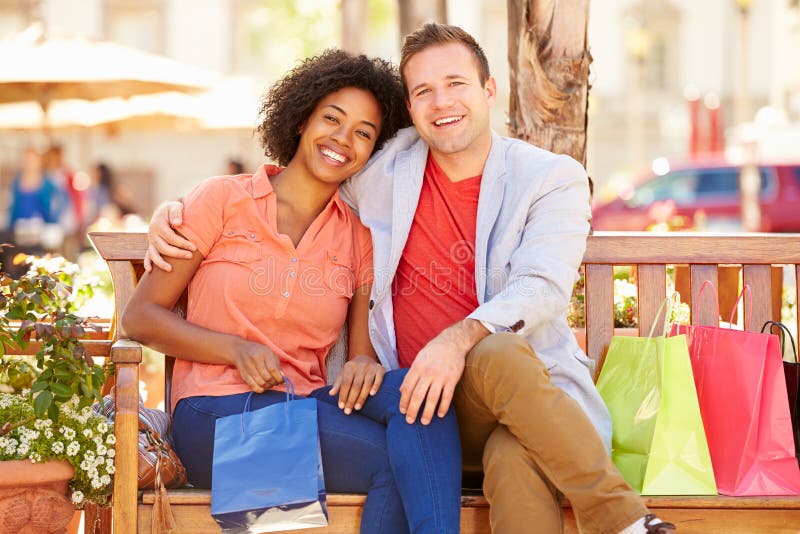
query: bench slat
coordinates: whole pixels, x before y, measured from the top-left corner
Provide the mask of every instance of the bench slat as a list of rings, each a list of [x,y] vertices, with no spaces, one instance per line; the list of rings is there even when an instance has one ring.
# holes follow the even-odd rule
[[[800,510],[800,496],[742,497],[719,496],[644,496],[643,499],[648,507],[657,508],[716,509],[779,509]],[[208,490],[190,489],[175,489],[169,491],[170,504],[197,504],[210,505],[212,493]],[[363,506],[367,496],[359,494],[327,494],[327,502],[329,506]],[[462,496],[462,507],[488,507],[488,503],[484,496]],[[143,491],[141,502],[150,505],[154,503],[155,492],[151,491]],[[562,499],[562,507],[571,507],[568,499]]]
[[[797,234],[736,234],[720,235],[693,233],[670,233],[666,234],[622,232],[595,232],[587,241],[587,247],[583,260],[585,264],[611,264],[622,265],[663,263],[672,264],[702,264],[715,265],[748,263],[753,264],[796,264],[800,259],[800,246],[797,240]]]
[[[747,313],[749,305],[746,301],[744,307],[745,315],[745,320],[743,324],[749,326],[748,331],[759,331],[764,323],[771,319],[771,267],[768,265],[743,265],[743,284],[751,286],[752,301],[752,315],[748,318]],[[723,310],[723,316],[728,312]]]
[[[716,265],[690,265],[690,272],[691,300],[691,316],[692,324],[713,326],[718,324],[719,318],[715,316],[718,306],[714,301],[714,294],[709,287],[704,292],[704,298],[702,302],[699,301],[699,296],[700,290],[704,282],[708,280],[712,282],[716,291],[718,287],[718,269]]]
[[[598,364],[598,370],[613,333],[613,267],[609,265],[587,265],[585,276],[585,308],[587,339],[587,355]]]
[[[640,265],[637,269],[638,320],[639,328],[639,336],[647,336],[653,323],[657,319],[656,315],[659,307],[666,297],[666,266],[663,264],[655,265]],[[658,326],[655,335],[662,335]]]

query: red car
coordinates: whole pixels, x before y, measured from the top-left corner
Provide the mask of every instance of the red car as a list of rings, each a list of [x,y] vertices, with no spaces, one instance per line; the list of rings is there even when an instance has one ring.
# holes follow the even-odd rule
[[[696,228],[711,231],[741,231],[741,224],[739,190],[739,179],[740,167],[725,163],[704,163],[673,169],[660,176],[651,176],[634,186],[624,194],[612,201],[593,208],[593,228],[597,230],[614,230],[637,231],[645,230],[658,223],[666,222],[671,229]],[[761,232],[800,232],[800,164],[759,165],[761,181],[760,188]]]

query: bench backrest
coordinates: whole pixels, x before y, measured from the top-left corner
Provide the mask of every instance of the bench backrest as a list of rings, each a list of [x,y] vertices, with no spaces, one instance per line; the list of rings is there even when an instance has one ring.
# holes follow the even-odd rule
[[[794,281],[794,302],[798,301],[797,280],[800,270],[800,234],[763,234],[717,235],[690,233],[603,233],[589,236],[583,262],[585,270],[586,349],[589,357],[600,364],[614,331],[614,266],[631,266],[636,281],[638,298],[638,322],[640,335],[646,335],[667,292],[669,266],[679,266],[676,285],[683,288],[682,301],[690,304],[692,321],[698,324],[716,324],[718,320],[713,302],[704,295],[702,304],[698,299],[701,284],[708,279],[716,286],[724,282],[720,292],[721,312],[725,321],[739,286],[738,279],[740,271],[743,283],[751,286],[753,298],[752,308],[745,307],[744,323],[753,331],[759,330],[766,320],[780,320],[781,294],[785,272],[776,266],[788,267]],[[145,233],[92,232],[90,238],[98,253],[107,261],[114,286],[116,315],[124,309],[143,271],[142,264],[147,245]],[[169,406],[169,381],[174,360],[167,357],[165,395]],[[113,340],[124,337],[113,320],[111,336]],[[185,298],[178,305],[178,313],[185,312]],[[727,281],[734,272],[734,287]]]

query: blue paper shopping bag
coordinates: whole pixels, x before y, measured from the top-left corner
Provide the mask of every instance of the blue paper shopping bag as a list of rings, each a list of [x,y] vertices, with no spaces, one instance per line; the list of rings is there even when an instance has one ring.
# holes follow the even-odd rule
[[[216,421],[212,479],[212,515],[223,531],[230,534],[271,532],[327,525],[327,510],[317,423],[317,404],[315,399],[294,399],[294,395],[287,392],[287,402],[270,406],[253,411],[247,411],[252,394],[248,397],[243,413],[221,418]]]

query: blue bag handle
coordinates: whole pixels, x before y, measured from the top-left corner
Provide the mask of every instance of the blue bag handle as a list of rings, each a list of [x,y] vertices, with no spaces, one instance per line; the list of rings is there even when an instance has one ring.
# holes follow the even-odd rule
[[[295,399],[295,388],[293,383],[285,374],[281,372],[281,376],[282,376],[286,385],[286,413],[288,418],[288,411],[289,403]],[[251,391],[246,400],[244,409],[241,416],[241,429],[243,434],[245,432],[244,423],[244,414],[249,411],[252,398],[252,396],[256,393]]]

